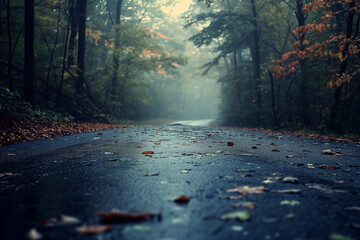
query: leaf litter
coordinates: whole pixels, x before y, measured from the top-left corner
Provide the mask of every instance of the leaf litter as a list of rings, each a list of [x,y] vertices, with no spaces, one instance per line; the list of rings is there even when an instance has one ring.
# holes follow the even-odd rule
[[[111,212],[99,211],[96,212],[96,214],[102,217],[102,221],[104,222],[111,223],[118,223],[137,222],[148,221],[152,219],[156,218],[161,221],[161,213],[152,213],[148,212],[140,213],[134,213],[124,212],[117,210],[112,210]]]

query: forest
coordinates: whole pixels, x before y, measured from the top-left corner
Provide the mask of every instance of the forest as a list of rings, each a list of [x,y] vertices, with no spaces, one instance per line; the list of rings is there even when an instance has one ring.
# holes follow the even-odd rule
[[[3,0],[0,4],[0,110],[2,123],[8,119],[96,122],[118,123],[129,120],[135,121],[155,119],[216,119],[219,125],[356,135],[360,133],[359,31],[360,17],[360,2],[356,0],[191,0],[184,1],[153,0]],[[182,2],[187,3],[184,9],[179,10]]]

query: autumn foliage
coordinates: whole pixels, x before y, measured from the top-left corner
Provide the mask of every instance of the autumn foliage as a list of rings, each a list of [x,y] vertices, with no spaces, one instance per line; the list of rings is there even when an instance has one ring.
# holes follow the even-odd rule
[[[320,15],[315,22],[302,26],[297,27],[292,31],[292,35],[298,40],[293,44],[294,49],[285,53],[276,61],[276,65],[273,70],[277,78],[286,77],[293,73],[298,72],[302,62],[308,60],[312,61],[321,57],[328,62],[334,62],[340,65],[350,60],[359,54],[358,43],[359,39],[358,35],[359,19],[357,20],[355,34],[352,36],[348,36],[343,32],[338,31],[337,17],[353,15],[360,12],[360,2],[349,0],[327,1],[314,0],[309,4],[303,5],[303,13],[307,14],[311,12],[318,12]],[[360,71],[360,64],[354,63],[351,68],[341,72],[336,69],[330,68],[327,70],[333,74],[327,83],[327,87],[332,88],[341,86],[344,82],[350,82]]]

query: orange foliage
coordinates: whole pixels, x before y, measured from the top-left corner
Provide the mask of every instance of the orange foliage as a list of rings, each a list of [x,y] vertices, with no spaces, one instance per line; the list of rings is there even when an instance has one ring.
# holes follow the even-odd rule
[[[304,14],[307,14],[311,11],[321,12],[322,15],[317,22],[298,27],[293,30],[292,34],[303,41],[298,40],[293,44],[294,49],[281,55],[280,59],[276,61],[276,66],[272,69],[277,78],[285,77],[297,71],[297,69],[302,61],[309,59],[311,62],[314,58],[321,57],[326,57],[330,60],[334,60],[340,63],[345,61],[352,56],[360,53],[360,51],[357,46],[357,39],[352,39],[346,38],[345,34],[332,35],[323,41],[317,41],[310,43],[307,37],[311,34],[315,34],[316,37],[326,32],[330,29],[338,27],[336,24],[330,24],[330,20],[334,19],[339,14],[343,13],[343,10],[337,11],[332,11],[331,8],[335,5],[341,4],[345,6],[354,2],[354,0],[314,0],[309,4],[304,4],[303,9]],[[344,82],[348,82],[352,80],[356,74],[360,73],[359,65],[358,64],[352,67],[354,68],[345,73],[339,74],[334,74],[327,84],[327,88],[340,87]],[[355,1],[355,7],[348,10],[353,11],[360,12],[360,1]],[[335,72],[332,70],[328,72]]]

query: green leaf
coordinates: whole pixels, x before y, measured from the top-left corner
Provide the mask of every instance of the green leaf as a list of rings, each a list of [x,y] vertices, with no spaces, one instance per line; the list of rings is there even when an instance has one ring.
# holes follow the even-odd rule
[[[334,233],[332,233],[329,237],[330,240],[354,240],[354,239],[340,234]]]
[[[299,203],[301,202],[294,200],[290,201],[288,200],[284,200],[280,202],[280,205],[291,205],[292,206],[301,204]]]
[[[251,218],[251,212],[249,211],[237,211],[235,212],[229,213],[221,216],[221,220],[230,220],[235,219],[241,221],[245,221]]]

